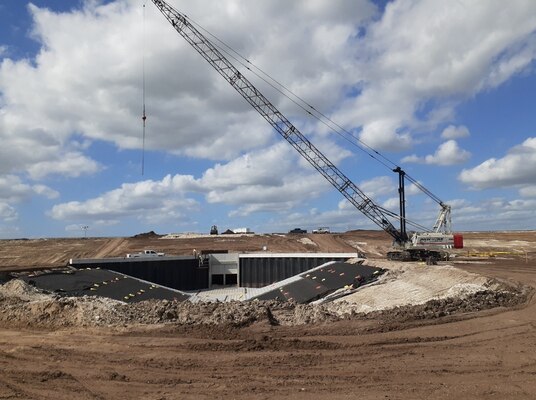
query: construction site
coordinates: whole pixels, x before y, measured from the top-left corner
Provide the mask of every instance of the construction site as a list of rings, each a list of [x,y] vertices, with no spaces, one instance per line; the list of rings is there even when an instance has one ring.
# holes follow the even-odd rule
[[[536,284],[536,232],[464,233],[465,249],[452,251],[450,260],[426,266],[426,262],[387,261],[385,255],[390,248],[388,236],[380,230],[325,234],[203,235],[141,235],[130,238],[0,240],[1,277],[0,296],[0,361],[3,373],[0,379],[0,398],[80,399],[141,397],[152,399],[199,398],[341,398],[392,399],[419,398],[531,398],[534,392],[535,356],[531,349],[536,337],[534,291]],[[210,289],[178,290],[103,269],[80,267],[75,260],[130,260],[124,256],[147,248],[156,249],[172,259],[191,260],[193,252],[232,257],[255,255],[274,261],[290,256],[301,258],[339,256],[349,257],[344,272],[359,271],[363,280],[336,280],[330,290],[307,296],[309,285],[299,285],[284,291],[293,293],[295,299],[280,298],[244,298],[245,286],[217,281]],[[328,275],[342,264],[333,261],[321,265],[291,278],[289,283]],[[261,284],[276,280],[266,288],[284,287],[285,272],[265,274]],[[72,285],[76,276],[65,271],[79,267],[80,274],[70,292],[61,276],[67,276]],[[221,273],[221,261],[213,264],[214,273]],[[249,295],[254,297],[256,288],[249,288]]]
[[[455,232],[452,226],[451,207],[395,163],[358,139],[354,142],[368,155],[388,168],[397,177],[397,212],[383,206],[350,179],[266,98],[228,59],[240,62],[188,17],[161,0],[151,0],[170,26],[269,124],[271,129],[300,154],[374,229],[333,232],[327,225],[309,231],[298,227],[283,233],[253,233],[248,227],[220,232],[215,224],[205,233],[141,233],[131,237],[46,238],[0,240],[0,399],[105,399],[126,398],[161,399],[270,399],[277,398],[300,399],[533,399],[536,392],[536,355],[532,349],[536,340],[536,231]],[[406,214],[406,184],[438,209],[433,224],[414,220]],[[353,136],[311,106],[306,111]],[[144,140],[146,119],[144,98],[142,119]]]

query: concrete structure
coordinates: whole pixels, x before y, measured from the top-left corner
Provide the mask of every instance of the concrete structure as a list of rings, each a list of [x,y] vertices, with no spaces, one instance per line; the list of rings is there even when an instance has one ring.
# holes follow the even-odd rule
[[[356,258],[358,253],[246,253],[239,255],[239,272],[238,281],[240,287],[259,288],[291,277],[331,261],[343,262],[351,258]]]
[[[95,268],[78,269],[71,267],[46,271],[34,271],[19,273],[16,277],[40,289],[67,297],[95,296],[106,297],[130,303],[152,299],[199,302],[214,301],[232,301],[275,300],[308,303],[314,301],[328,301],[350,293],[358,288],[375,280],[383,271],[379,268],[364,266],[359,263],[350,264],[332,261],[289,278],[261,288],[224,287],[216,290],[204,290],[188,293],[105,269]]]
[[[208,259],[209,265],[209,287],[220,286],[235,286],[238,284],[239,268],[239,253],[226,253],[224,254],[210,254]]]
[[[291,277],[331,261],[343,262],[351,258],[357,257],[357,253],[212,253],[188,256],[170,256],[146,258],[70,259],[70,266],[80,269],[89,268],[98,268],[107,269],[178,290],[189,291],[230,287],[260,288]]]

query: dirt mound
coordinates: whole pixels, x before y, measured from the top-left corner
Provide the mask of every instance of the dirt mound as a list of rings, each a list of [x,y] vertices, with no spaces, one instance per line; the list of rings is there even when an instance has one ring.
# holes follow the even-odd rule
[[[359,307],[355,303],[341,302],[318,305],[297,305],[289,302],[265,301],[214,303],[197,303],[162,300],[153,300],[129,304],[101,297],[60,297],[43,293],[19,280],[13,280],[0,287],[0,322],[6,325],[43,327],[47,328],[72,327],[123,326],[127,324],[142,324],[146,325],[167,323],[181,326],[202,327],[218,327],[227,326],[239,328],[258,323],[291,326],[324,323],[344,319],[380,319],[388,321],[404,321],[410,319],[430,319],[458,313],[472,312],[495,307],[510,307],[526,300],[527,293],[517,288],[503,286],[500,290],[487,290],[469,294],[463,298],[459,297],[432,300],[420,305],[399,307],[367,314],[359,311]]]
[[[365,264],[369,263],[388,270],[375,284],[364,287],[356,293],[338,300],[355,305],[354,311],[365,313],[408,305],[417,305],[426,303],[432,300],[451,298],[465,298],[475,293],[489,290],[493,291],[501,290],[501,285],[498,281],[448,265],[427,266],[421,263],[404,263],[374,260],[373,262],[366,261]]]
[[[22,301],[31,301],[44,300],[49,298],[50,296],[36,288],[27,284],[23,280],[14,279],[0,286],[0,297],[7,298],[11,298],[18,299]]]
[[[164,235],[160,235],[154,232],[155,231],[149,231],[151,232],[141,233],[137,234],[132,237],[138,239],[142,239],[159,238],[163,236]]]
[[[435,319],[446,316],[464,313],[475,312],[500,307],[513,307],[526,302],[527,298],[530,293],[527,289],[519,288],[506,287],[502,290],[495,291],[489,290],[485,290],[476,292],[462,298],[458,297],[454,297],[432,300],[421,305],[396,307],[389,310],[374,312],[367,314],[367,318],[380,318],[387,321],[405,322],[412,320]]]

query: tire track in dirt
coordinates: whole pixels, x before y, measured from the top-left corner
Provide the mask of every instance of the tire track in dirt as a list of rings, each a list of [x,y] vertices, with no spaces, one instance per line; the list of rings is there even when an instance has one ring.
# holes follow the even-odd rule
[[[312,234],[306,236],[315,243],[320,250],[321,248],[323,252],[340,252],[357,253],[357,249],[349,244],[344,240],[337,234]]]
[[[110,239],[99,248],[96,251],[94,258],[104,258],[111,255],[117,256],[117,255],[122,248],[125,248],[128,242],[125,238],[114,238]]]

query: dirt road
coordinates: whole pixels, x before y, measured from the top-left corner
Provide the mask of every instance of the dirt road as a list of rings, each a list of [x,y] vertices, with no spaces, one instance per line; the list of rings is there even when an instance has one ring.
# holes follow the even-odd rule
[[[292,327],[270,325],[266,320],[243,328],[166,325],[50,330],[38,330],[33,326],[0,326],[0,399],[18,398],[23,399],[271,399],[278,398],[301,399],[323,398],[338,399],[534,399],[536,392],[536,299],[530,295],[527,303],[511,309],[493,309],[476,313],[460,314],[433,319],[400,320],[393,318],[362,319]],[[536,260],[492,258],[484,263],[456,264],[460,268],[486,276],[521,283],[536,288]]]

